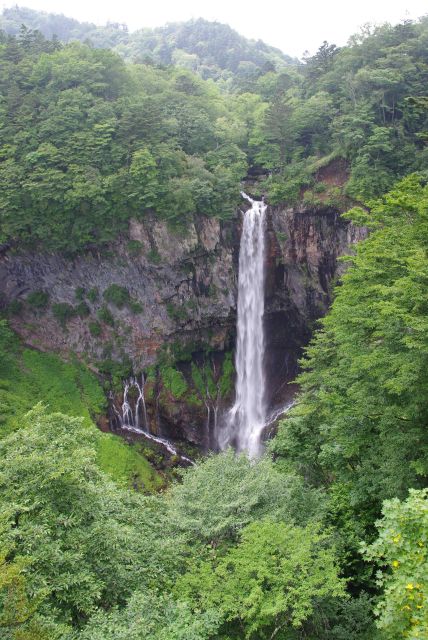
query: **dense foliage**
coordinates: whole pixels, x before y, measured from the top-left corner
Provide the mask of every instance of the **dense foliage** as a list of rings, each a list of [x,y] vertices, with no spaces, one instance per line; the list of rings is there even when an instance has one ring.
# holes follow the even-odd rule
[[[1,125],[1,240],[14,239],[43,243],[46,247],[70,252],[114,239],[118,233],[126,229],[129,218],[153,208],[160,216],[183,225],[192,213],[223,216],[231,214],[239,193],[239,182],[246,172],[246,160],[230,134],[230,108],[215,87],[184,71],[174,69],[162,70],[137,65],[126,67],[120,58],[110,52],[75,43],[63,48],[56,42],[46,41],[37,33],[25,32],[17,39],[4,38],[0,45],[1,87],[0,115]]]
[[[278,50],[260,41],[252,41],[241,36],[227,25],[200,19],[194,20],[184,23],[170,23],[163,27],[155,29],[144,28],[130,33],[125,24],[111,23],[101,27],[90,23],[82,23],[62,15],[43,12],[16,6],[4,9],[0,18],[0,28],[12,35],[17,35],[23,25],[30,29],[39,31],[48,39],[55,37],[66,43],[75,40],[89,43],[98,48],[109,48],[114,50],[126,59],[135,62],[143,62],[161,65],[176,65],[196,72],[204,78],[222,79],[230,81],[237,77],[243,78],[260,73],[263,69],[280,67],[295,61]]]
[[[395,180],[409,171],[424,168],[427,161],[427,153],[422,134],[427,126],[427,112],[409,101],[409,96],[425,95],[428,71],[426,45],[428,22],[426,18],[417,23],[408,22],[394,27],[387,25],[373,29],[369,28],[351,39],[347,47],[340,48],[324,43],[313,57],[306,60],[298,75],[291,69],[278,74],[271,73],[259,78],[256,85],[265,105],[259,107],[250,140],[251,160],[272,171],[272,175],[267,182],[274,200],[299,196],[301,187],[311,186],[311,176],[334,158],[344,158],[347,162],[349,179],[344,192],[357,199],[379,195],[391,187]],[[317,201],[317,192],[307,189],[306,198]]]
[[[385,504],[385,531],[366,556],[372,559],[386,557],[399,563],[392,565],[401,586],[405,578],[398,568],[400,564],[410,584],[415,580],[414,569],[403,563],[405,554],[419,553],[412,537],[410,520],[406,515],[392,523],[394,510],[407,508],[398,502],[398,498],[405,498],[409,487],[426,487],[428,473],[427,410],[426,398],[428,358],[427,294],[428,190],[426,179],[411,174],[382,198],[371,202],[369,211],[358,208],[350,211],[347,215],[372,227],[370,237],[359,245],[339,288],[330,312],[323,321],[302,363],[306,370],[300,377],[302,392],[290,418],[283,423],[272,447],[281,468],[298,471],[314,486],[326,487],[330,496],[330,512],[327,518],[340,532],[346,571],[355,583],[370,584],[370,577],[361,565],[359,542],[362,538],[375,539],[374,520],[380,513],[383,499],[395,499]],[[395,587],[390,586],[381,625],[389,630],[392,638],[417,636],[398,631],[405,626],[400,617],[397,601],[404,593],[393,595]],[[423,547],[428,533],[423,502],[415,499],[407,506]],[[388,546],[402,538],[404,547],[390,548],[393,558],[385,554]],[[383,577],[379,584],[389,584],[389,578]]]
[[[426,585],[428,565],[427,549],[428,515],[427,489],[418,491],[410,490],[408,499],[402,503],[396,498],[385,502],[382,510],[383,518],[377,524],[380,536],[369,548],[364,545],[363,550],[369,560],[375,559],[382,565],[384,570],[378,574],[378,584],[384,588],[384,594],[377,608],[377,613],[380,619],[380,626],[391,637],[423,638],[428,636],[428,621]]]
[[[117,54],[74,41],[64,46],[57,40],[45,40],[39,32],[22,28],[18,35],[0,37],[0,118],[1,242],[13,240],[39,242],[49,248],[72,252],[113,240],[120,233],[125,233],[131,216],[141,217],[149,210],[183,228],[194,213],[222,217],[231,215],[239,200],[239,184],[249,171],[260,178],[254,189],[268,194],[272,202],[296,200],[303,195],[309,202],[344,205],[343,194],[359,199],[380,195],[407,172],[423,169],[427,159],[426,144],[427,112],[420,100],[424,95],[428,77],[426,50],[428,19],[392,27],[387,25],[354,37],[348,46],[339,49],[324,42],[315,56],[298,65],[260,65],[233,75],[230,81],[206,82],[171,57],[163,67],[144,59],[144,64],[125,65]],[[198,21],[177,27],[166,27],[161,36],[179,42],[200,43],[214,29],[212,41],[219,50],[214,57],[218,64],[220,53],[242,60],[242,50],[229,49],[223,42],[224,33],[218,25]],[[343,168],[338,184],[321,173],[335,160]],[[155,50],[159,45],[146,34]]]
[[[285,638],[311,624],[315,614],[345,605],[344,582],[339,577],[332,533],[321,530],[322,510],[317,513],[315,496],[297,478],[282,476],[267,459],[255,464],[230,452],[213,458],[184,474],[182,484],[174,486],[165,496],[145,498],[114,485],[97,469],[94,437],[79,419],[57,414],[47,415],[39,406],[26,416],[23,427],[0,442],[3,466],[0,476],[0,502],[2,514],[0,535],[4,563],[0,567],[0,594],[2,637],[15,640],[25,637],[48,638],[225,638],[259,638]],[[352,630],[352,620],[342,621],[343,632]],[[212,506],[217,496],[221,496],[221,511]],[[365,628],[371,627],[366,606]],[[303,512],[298,504],[310,504]]]
[[[157,490],[163,484],[163,480],[141,453],[136,446],[130,446],[118,436],[100,432],[95,428],[94,421],[106,411],[106,396],[97,378],[86,366],[74,359],[65,362],[55,354],[41,352],[23,347],[4,321],[0,321],[0,439],[20,428],[25,414],[37,403],[42,402],[49,412],[63,412],[71,416],[83,418],[86,427],[94,439],[97,455],[97,463],[109,476],[120,483],[147,491]]]
[[[309,370],[300,377],[303,393],[292,419],[286,421],[276,440],[275,449],[315,482],[329,482],[330,476],[347,487],[352,506],[375,504],[377,509],[384,498],[404,497],[408,487],[424,484],[428,475],[427,407],[426,396],[428,357],[427,293],[428,289],[428,186],[417,176],[409,176],[384,197],[371,203],[371,212],[364,216],[374,228],[368,239],[359,245],[329,313],[308,350],[304,366]],[[359,209],[348,213],[362,219],[364,212]]]

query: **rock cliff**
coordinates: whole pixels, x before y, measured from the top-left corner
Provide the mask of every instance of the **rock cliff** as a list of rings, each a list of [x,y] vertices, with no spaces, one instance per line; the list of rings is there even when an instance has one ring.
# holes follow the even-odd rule
[[[134,372],[149,371],[148,394],[148,415],[153,432],[188,440],[204,447],[210,444],[210,426],[218,407],[230,401],[233,371],[230,365],[235,336],[236,292],[241,215],[238,211],[234,219],[228,221],[199,217],[183,233],[170,228],[166,223],[149,216],[142,221],[131,220],[128,235],[101,253],[91,252],[69,259],[60,255],[6,249],[0,259],[0,292],[2,306],[8,308],[12,326],[28,344],[38,349],[55,351],[67,357],[74,354],[111,378],[128,369]],[[271,405],[280,402],[286,383],[295,375],[297,359],[310,336],[314,320],[324,314],[330,302],[332,284],[339,271],[337,258],[349,251],[349,247],[363,236],[365,232],[343,221],[337,211],[329,207],[302,208],[269,207],[267,221],[266,308],[266,357]]]

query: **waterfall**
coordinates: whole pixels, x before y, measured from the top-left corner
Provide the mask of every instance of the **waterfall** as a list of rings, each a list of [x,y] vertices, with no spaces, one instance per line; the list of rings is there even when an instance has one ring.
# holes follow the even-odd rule
[[[265,379],[263,367],[264,343],[263,317],[264,313],[264,268],[265,246],[264,234],[266,206],[263,201],[254,201],[242,192],[243,197],[251,203],[251,207],[244,215],[239,258],[237,321],[236,373],[236,400],[228,415],[220,436],[219,446],[223,448],[233,443],[239,451],[246,451],[250,457],[255,457],[261,453],[261,436],[266,423],[265,388]]]
[[[191,459],[180,453],[172,443],[164,438],[154,435],[150,433],[150,427],[148,419],[144,393],[145,379],[142,373],[141,384],[136,376],[123,381],[123,400],[120,412],[116,407],[114,401],[114,395],[110,393],[110,400],[114,415],[114,423],[121,429],[138,434],[162,446],[172,455],[179,457],[181,460],[193,465],[195,464]],[[129,394],[131,388],[136,388],[138,395],[134,403],[130,401]]]
[[[128,378],[130,379],[124,381],[124,390],[122,408],[121,406],[122,416],[119,415],[121,427],[129,426],[142,431],[146,432],[148,428],[148,424],[144,394],[144,377],[142,374],[141,385],[136,377]],[[134,411],[129,401],[129,390],[132,388],[136,388],[138,392],[138,396],[135,405]],[[143,418],[143,427],[141,428],[140,424],[141,413]]]

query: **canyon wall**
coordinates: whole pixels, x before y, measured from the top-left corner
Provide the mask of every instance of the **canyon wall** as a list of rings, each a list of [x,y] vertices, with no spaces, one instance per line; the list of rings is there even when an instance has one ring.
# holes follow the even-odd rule
[[[10,323],[27,344],[38,349],[54,351],[68,357],[73,353],[99,372],[114,371],[114,364],[125,364],[136,373],[151,370],[148,386],[148,412],[152,430],[170,437],[182,438],[202,446],[210,446],[208,413],[230,402],[233,384],[227,384],[224,368],[225,353],[231,359],[235,336],[237,273],[242,214],[238,211],[232,220],[197,217],[183,232],[172,229],[164,222],[148,215],[143,221],[131,220],[128,235],[102,252],[90,252],[71,258],[46,253],[5,249],[0,258],[0,293],[2,306],[9,310]],[[269,207],[267,215],[266,314],[266,364],[271,405],[279,403],[286,392],[286,383],[295,376],[297,359],[311,335],[314,321],[324,314],[330,302],[332,285],[342,266],[338,267],[337,257],[349,252],[349,247],[364,236],[365,232],[344,221],[337,210],[327,206],[314,208],[300,206],[295,208]],[[182,386],[167,383],[162,371],[176,371]],[[111,290],[112,283],[126,297],[117,300]],[[44,292],[45,304],[37,304],[36,292]],[[195,375],[195,366],[204,374]],[[206,389],[201,389],[201,378]]]

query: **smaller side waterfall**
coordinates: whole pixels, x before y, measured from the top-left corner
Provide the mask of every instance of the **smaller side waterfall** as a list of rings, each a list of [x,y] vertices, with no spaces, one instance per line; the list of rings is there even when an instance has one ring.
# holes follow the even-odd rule
[[[144,386],[145,382],[144,377],[142,374],[141,385],[136,377],[132,377],[124,382],[124,392],[122,408],[121,426],[128,425],[133,427],[138,430],[148,431],[148,424],[144,392]],[[135,408],[133,410],[129,401],[129,392],[131,388],[135,388],[138,392],[138,396],[135,403]],[[143,426],[141,427],[141,417]]]
[[[114,397],[110,393],[110,403],[114,416],[114,422],[118,428],[138,434],[164,447],[170,454],[178,457],[182,460],[193,465],[194,463],[191,459],[181,454],[171,442],[159,436],[150,433],[150,426],[147,414],[144,392],[145,382],[144,375],[142,374],[140,383],[137,377],[132,377],[124,381],[123,386],[123,402],[119,411],[114,402]],[[131,389],[135,389],[135,402],[130,396]]]
[[[238,451],[246,451],[251,458],[259,455],[261,450],[261,436],[266,423],[265,388],[265,377],[263,368],[264,348],[264,331],[263,327],[264,301],[265,216],[266,206],[263,201],[255,201],[242,192],[243,197],[251,203],[251,207],[244,215],[239,258],[237,318],[236,378],[236,399],[220,434],[219,443],[221,449],[234,443]]]

